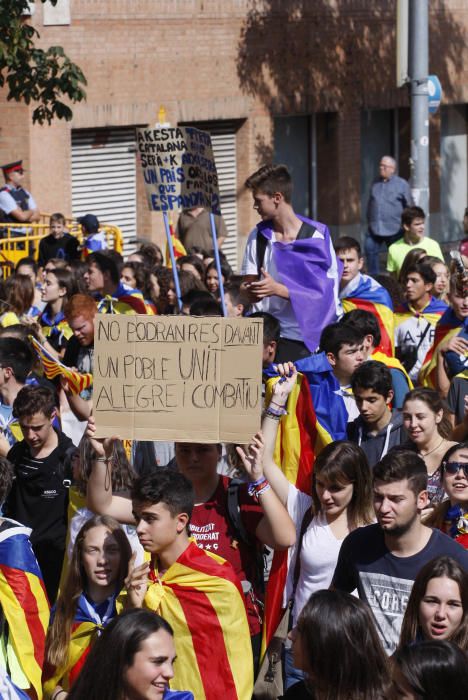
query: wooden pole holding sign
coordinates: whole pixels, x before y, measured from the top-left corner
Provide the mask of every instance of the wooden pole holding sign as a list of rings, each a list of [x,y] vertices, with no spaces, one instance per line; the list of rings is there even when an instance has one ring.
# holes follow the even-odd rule
[[[211,231],[215,261],[218,276],[219,284],[219,290],[223,316],[227,317],[224,294],[224,284],[222,278],[222,273],[221,269],[218,244],[216,230],[215,222],[213,213],[211,211],[210,216],[210,221]]]

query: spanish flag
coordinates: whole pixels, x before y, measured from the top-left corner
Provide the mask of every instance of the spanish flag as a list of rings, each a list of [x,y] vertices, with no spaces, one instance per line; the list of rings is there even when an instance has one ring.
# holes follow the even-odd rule
[[[438,354],[438,348],[441,343],[450,339],[460,333],[464,326],[464,322],[458,319],[452,308],[448,308],[441,317],[436,326],[435,331],[434,343],[427,353],[419,374],[419,381],[421,385],[432,388],[436,388],[436,373]]]
[[[230,564],[220,557],[197,547],[193,541],[173,565],[160,577],[155,569],[151,570],[149,586],[144,603],[147,608],[156,612],[169,622],[173,628],[178,661],[175,666],[175,675],[170,684],[172,688],[190,688],[196,700],[251,700],[253,686],[253,662],[250,636],[242,588]]]
[[[340,296],[343,307],[345,313],[355,309],[359,309],[367,311],[371,313],[377,318],[381,334],[381,342],[378,349],[390,357],[394,355],[394,324],[393,305],[389,294],[386,289],[370,276],[361,274],[358,278],[358,283],[356,287],[352,288],[353,280],[341,291]]]
[[[32,698],[42,699],[41,675],[44,658],[45,638],[49,620],[49,606],[41,573],[32,549],[29,538],[31,530],[13,521],[5,519],[12,526],[0,532],[0,602],[8,627],[8,653],[10,669],[18,666],[28,683],[28,692]],[[12,679],[17,685],[21,685],[14,676]]]
[[[347,414],[342,397],[335,392],[339,387],[324,352],[297,361],[295,365],[299,371],[297,383],[289,397],[287,406],[288,414],[282,417],[280,422],[274,456],[275,461],[292,484],[305,493],[310,494],[312,489],[312,475],[315,458],[325,446],[334,440],[346,439]],[[262,657],[265,652],[280,622],[283,609],[283,595],[288,574],[288,552],[280,551],[274,553],[265,599],[265,618],[262,641]],[[268,380],[266,387],[266,406],[270,401],[274,384],[278,381],[280,377],[273,377]]]
[[[49,700],[58,684],[67,692],[76,680],[82,669],[92,645],[104,627],[117,613],[115,596],[109,599],[108,612],[100,623],[94,619],[93,610],[83,594],[81,594],[78,600],[74,621],[72,627],[67,661],[62,667],[55,669],[46,663],[44,668],[43,681],[44,700]]]
[[[111,295],[107,295],[101,298],[98,302],[98,312],[109,314],[123,314],[127,315],[136,314],[147,314],[147,307],[143,295],[140,290],[132,288],[120,282],[115,292]]]
[[[81,374],[67,367],[47,351],[45,347],[37,341],[34,337],[30,335],[29,339],[37,355],[43,366],[45,375],[49,379],[53,379],[58,376],[62,376],[66,377],[70,389],[75,396],[85,389],[90,387],[93,382],[93,375],[89,373]]]
[[[187,255],[187,252],[184,246],[180,240],[175,234],[172,219],[169,219],[169,226],[171,237],[171,241],[174,253],[174,256],[176,260],[179,258]],[[172,268],[172,265],[168,242],[166,242],[166,249],[165,253],[166,263],[166,267]]]

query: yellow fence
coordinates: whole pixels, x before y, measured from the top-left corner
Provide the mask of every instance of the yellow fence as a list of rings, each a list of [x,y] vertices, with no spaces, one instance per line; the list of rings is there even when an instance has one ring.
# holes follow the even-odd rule
[[[0,223],[0,267],[4,277],[8,277],[14,269],[20,259],[26,257],[32,257],[37,260],[40,240],[50,233],[48,215],[41,213],[41,218],[45,223],[23,224],[18,223],[10,224]],[[109,224],[101,224],[99,230],[105,232],[108,247],[119,253],[123,251],[123,240],[120,228]],[[67,231],[78,238],[82,245],[84,238],[81,229],[81,225],[71,219],[67,219]]]

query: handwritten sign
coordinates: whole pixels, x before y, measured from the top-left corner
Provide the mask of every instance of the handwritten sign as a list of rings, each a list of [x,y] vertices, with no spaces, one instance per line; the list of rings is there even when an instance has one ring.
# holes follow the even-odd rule
[[[155,211],[179,210],[199,206],[209,209],[216,214],[220,214],[218,179],[212,148],[210,134],[192,127],[168,127],[157,129],[137,129],[138,147],[144,178],[149,208]]]
[[[117,436],[124,439],[198,442],[247,442],[259,428],[262,403],[261,391],[263,323],[261,319],[128,315],[114,315],[98,314],[95,318],[95,337],[93,401],[98,437]]]

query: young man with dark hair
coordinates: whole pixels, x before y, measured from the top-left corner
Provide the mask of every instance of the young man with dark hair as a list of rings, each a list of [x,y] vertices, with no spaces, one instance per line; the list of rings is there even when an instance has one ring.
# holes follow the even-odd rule
[[[286,165],[265,165],[247,179],[245,185],[252,193],[255,208],[262,220],[249,235],[240,274],[244,275],[244,287],[253,306],[252,310],[269,312],[280,321],[281,334],[277,355],[278,362],[294,360],[310,355],[317,347],[321,329],[329,323],[334,322],[341,312],[338,296],[338,265],[327,226],[300,216],[295,213],[291,203],[292,193],[292,179]]]
[[[112,251],[107,252],[94,252],[87,257],[88,270],[85,274],[85,281],[89,291],[96,299],[98,303],[98,312],[103,313],[136,314],[147,314],[147,309],[141,291],[127,286],[120,282],[120,276],[117,264],[112,255]]]
[[[324,352],[333,370],[335,377],[340,385],[339,392],[343,399],[348,415],[348,422],[357,418],[359,414],[354,397],[351,392],[351,375],[364,360],[363,347],[363,336],[360,331],[351,326],[338,323],[324,327],[320,339],[320,350]]]
[[[419,373],[428,351],[434,341],[435,327],[441,316],[448,308],[446,303],[430,295],[437,276],[429,264],[418,262],[408,268],[404,282],[407,301],[395,310],[395,342],[396,354],[404,366],[413,382],[417,383]]]
[[[27,377],[31,371],[33,363],[33,356],[30,347],[21,340],[9,337],[0,337],[0,429],[1,433],[0,442],[0,455],[5,456],[16,441],[23,439],[17,420],[13,417],[13,404],[20,390],[25,386]]]
[[[17,419],[24,438],[15,444],[8,454],[8,458],[15,467],[15,481],[5,506],[6,515],[32,528],[31,541],[42,572],[49,600],[53,602],[56,596],[60,578],[65,546],[67,527],[68,491],[72,478],[69,456],[75,448],[71,440],[63,433],[54,429],[53,424],[56,413],[55,398],[51,390],[38,386],[25,386],[19,392],[13,404],[13,415]]]
[[[364,263],[359,242],[354,238],[345,235],[337,240],[334,247],[337,257],[343,262],[343,271],[340,283],[340,292],[339,296],[345,313],[357,308],[374,313],[378,320],[381,331],[381,350],[389,356],[393,355],[394,320],[393,311],[393,305],[389,292],[373,278],[362,273],[362,268]]]
[[[425,212],[418,206],[412,206],[404,209],[401,218],[404,233],[402,238],[392,244],[389,248],[387,262],[387,271],[393,273],[397,280],[406,255],[414,248],[422,248],[427,254],[435,257],[444,262],[444,257],[438,242],[424,235],[425,223]]]
[[[184,475],[164,467],[136,481],[132,493],[132,505],[140,542],[151,557],[151,561],[133,569],[131,564],[127,582],[127,607],[145,607],[163,616],[174,630],[179,661],[172,685],[178,688],[190,687],[195,697],[230,697],[246,700],[251,696],[253,667],[248,626],[241,585],[230,564],[214,554],[202,550],[188,537],[194,501],[193,487]]]
[[[360,416],[351,423],[348,423],[348,438],[359,445],[365,453],[371,467],[384,457],[391,448],[401,445],[405,438],[402,414],[396,410],[392,411],[390,407],[393,400],[392,378],[389,370],[383,363],[375,361],[365,361],[356,369],[351,378],[351,386]]]
[[[344,314],[339,323],[351,325],[363,335],[363,345],[364,361],[371,359],[382,363],[387,366],[391,374],[393,394],[392,404],[394,408],[402,408],[405,396],[414,387],[405,369],[401,363],[397,358],[388,355],[380,350],[381,342],[381,331],[379,323],[375,315],[368,311],[361,309],[355,309]]]
[[[230,317],[240,317],[245,316],[249,306],[249,302],[243,286],[242,276],[232,276],[224,286],[224,298],[227,316]]]
[[[388,454],[373,468],[374,507],[378,524],[357,528],[345,538],[341,548],[331,587],[351,593],[357,588],[360,598],[368,603],[372,610],[381,639],[388,654],[392,654],[398,644],[402,620],[414,580],[422,566],[438,556],[443,555],[453,557],[468,572],[468,552],[460,545],[439,530],[434,530],[421,523],[421,514],[428,503],[426,466],[422,458],[413,452],[397,449]]]
[[[263,318],[263,347],[262,364],[263,368],[267,367],[272,363],[276,361],[277,350],[280,339],[280,322],[272,315],[266,312],[255,312],[249,315],[249,318]]]

